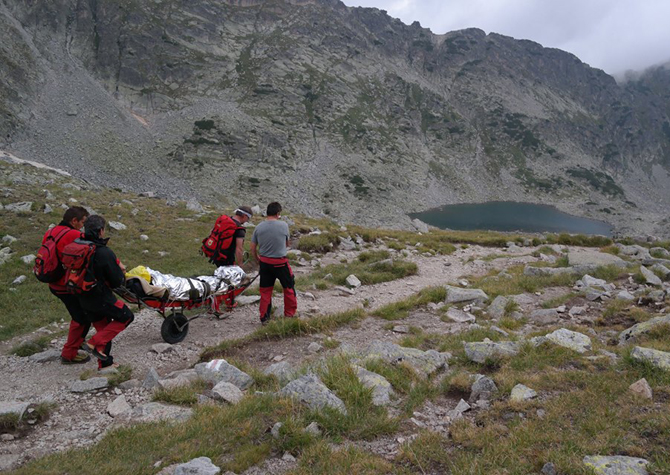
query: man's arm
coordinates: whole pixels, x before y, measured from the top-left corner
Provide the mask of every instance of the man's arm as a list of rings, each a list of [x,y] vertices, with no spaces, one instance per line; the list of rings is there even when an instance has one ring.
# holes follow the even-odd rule
[[[244,262],[243,263],[244,255],[244,237],[237,237],[236,239],[235,258],[235,264],[238,266],[242,266]]]
[[[260,262],[259,256],[258,253],[257,244],[253,242],[252,242],[250,246],[250,252],[253,257],[256,261],[256,262]]]

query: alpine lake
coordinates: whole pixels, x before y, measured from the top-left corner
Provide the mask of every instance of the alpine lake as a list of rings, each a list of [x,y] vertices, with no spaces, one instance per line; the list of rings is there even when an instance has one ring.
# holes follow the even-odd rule
[[[612,236],[613,227],[605,222],[571,215],[560,211],[553,206],[516,202],[488,202],[484,203],[445,205],[441,207],[418,213],[413,213],[409,215],[412,219],[416,218],[428,224],[442,229],[461,230],[487,230],[509,232],[517,231],[542,233],[546,232],[559,233],[564,232],[578,234]]]

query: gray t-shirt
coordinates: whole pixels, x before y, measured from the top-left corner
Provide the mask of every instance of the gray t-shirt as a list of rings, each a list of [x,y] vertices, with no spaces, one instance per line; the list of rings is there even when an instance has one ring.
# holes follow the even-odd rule
[[[287,252],[286,243],[289,238],[289,228],[287,223],[279,220],[267,220],[260,223],[255,229],[252,236],[252,242],[258,245],[258,252],[260,256],[271,258],[281,258],[285,257]]]

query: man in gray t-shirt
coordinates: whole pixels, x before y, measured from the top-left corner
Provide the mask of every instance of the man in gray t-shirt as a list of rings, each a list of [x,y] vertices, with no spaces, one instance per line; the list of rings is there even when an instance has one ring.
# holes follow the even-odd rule
[[[268,204],[266,220],[258,225],[254,231],[251,242],[251,254],[259,262],[260,286],[261,299],[260,304],[260,320],[263,325],[271,319],[272,301],[272,296],[275,280],[278,278],[283,288],[284,300],[284,317],[294,317],[297,309],[297,301],[294,286],[294,277],[286,256],[290,235],[287,223],[279,221],[282,208],[278,201]]]

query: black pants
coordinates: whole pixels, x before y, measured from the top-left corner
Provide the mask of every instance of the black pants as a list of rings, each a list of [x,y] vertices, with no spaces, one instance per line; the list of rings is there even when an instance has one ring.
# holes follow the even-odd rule
[[[101,367],[105,367],[113,364],[113,358],[111,354],[112,346],[112,339],[128,326],[134,319],[134,314],[122,301],[118,300],[113,306],[105,302],[95,309],[86,309],[86,315],[98,332],[94,337],[89,340],[89,343],[97,347],[104,347],[103,352],[109,357],[106,361],[101,363]]]
[[[271,314],[272,304],[272,296],[275,280],[278,279],[283,288],[284,300],[284,315],[288,317],[294,317],[297,309],[297,300],[295,290],[295,279],[289,264],[287,262],[279,264],[273,264],[264,262],[260,262],[260,267],[259,271],[260,277],[260,281],[259,288],[261,296],[260,306],[259,308],[261,319],[267,318]]]

